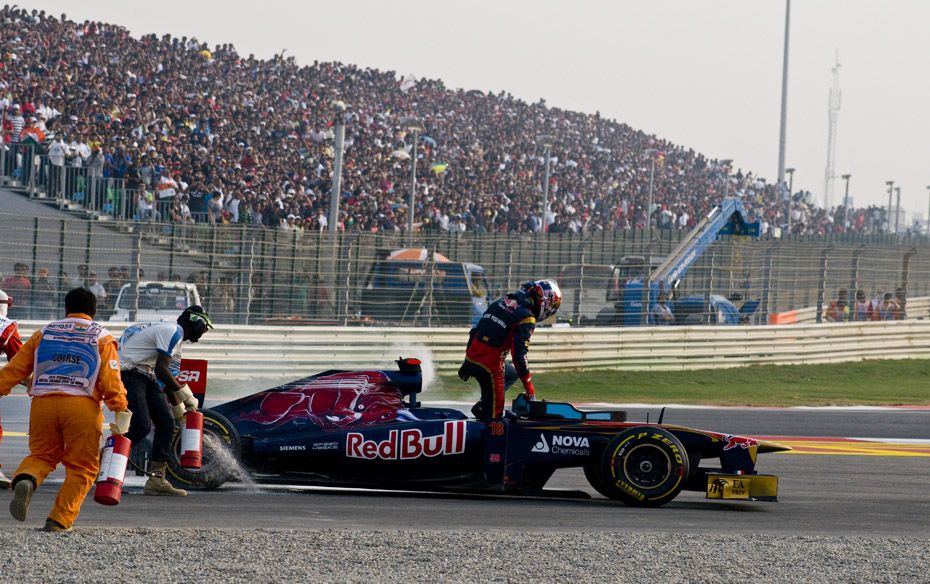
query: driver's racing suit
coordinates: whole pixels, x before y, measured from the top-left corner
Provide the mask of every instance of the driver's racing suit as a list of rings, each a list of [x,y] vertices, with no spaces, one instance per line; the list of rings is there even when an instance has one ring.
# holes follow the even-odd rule
[[[510,351],[512,361],[528,395],[533,397],[534,391],[526,358],[530,340],[536,325],[535,301],[523,291],[516,291],[492,303],[470,333],[465,360],[459,372],[461,378],[476,377],[481,387],[480,411],[475,411],[477,417],[486,420],[502,417],[504,408],[505,376],[505,357]]]

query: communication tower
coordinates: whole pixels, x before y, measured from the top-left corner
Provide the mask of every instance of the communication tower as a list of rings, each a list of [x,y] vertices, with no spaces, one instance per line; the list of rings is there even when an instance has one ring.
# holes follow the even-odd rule
[[[824,209],[830,209],[833,205],[833,194],[835,174],[835,163],[838,113],[841,105],[841,92],[839,88],[839,70],[840,66],[837,50],[835,64],[832,70],[832,86],[829,93],[828,108],[828,134],[827,155],[823,194]]]

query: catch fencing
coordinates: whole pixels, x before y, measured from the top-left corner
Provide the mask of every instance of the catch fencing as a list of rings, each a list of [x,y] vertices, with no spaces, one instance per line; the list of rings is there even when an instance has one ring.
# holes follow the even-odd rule
[[[0,214],[2,286],[16,298],[12,314],[17,318],[51,318],[59,315],[64,293],[81,284],[98,291],[104,321],[113,313],[116,297],[124,284],[179,281],[195,284],[204,305],[219,323],[288,325],[305,324],[352,326],[465,326],[484,302],[502,295],[529,279],[555,278],[566,294],[559,320],[577,326],[616,324],[617,296],[627,278],[642,275],[643,266],[655,264],[679,243],[681,232],[612,231],[587,234],[418,234],[411,246],[428,250],[426,261],[403,265],[384,260],[390,253],[412,244],[404,236],[391,233],[337,233],[255,228],[249,226],[53,219]],[[733,299],[737,306],[750,299],[761,303],[747,324],[765,324],[773,314],[806,310],[809,319],[822,323],[830,319],[830,306],[844,288],[851,303],[857,290],[879,305],[884,293],[898,298],[908,318],[917,318],[918,311],[907,308],[908,298],[930,295],[930,246],[925,238],[872,237],[774,240],[724,239],[712,245],[692,266],[675,293],[677,298],[719,295]],[[700,308],[695,314],[676,314],[678,324],[713,323],[713,314]]]
[[[534,334],[530,362],[534,371],[615,369],[638,370],[685,370],[769,364],[810,364],[858,361],[870,359],[930,358],[930,320],[915,321],[784,326],[587,327],[583,328],[542,327]],[[208,379],[218,381],[295,378],[330,369],[393,367],[393,360],[403,356],[421,357],[442,373],[453,373],[462,362],[468,328],[460,328],[219,326],[196,344],[185,348],[185,357],[209,360]],[[45,323],[29,321],[21,323],[24,336]],[[125,325],[115,324],[109,329],[118,337]]]

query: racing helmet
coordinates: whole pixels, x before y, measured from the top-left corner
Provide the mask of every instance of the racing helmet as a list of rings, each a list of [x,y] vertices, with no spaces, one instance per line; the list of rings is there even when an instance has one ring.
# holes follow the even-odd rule
[[[538,307],[538,319],[540,322],[545,320],[556,314],[562,302],[562,293],[557,283],[553,280],[528,281],[520,287],[535,299]]]
[[[6,317],[7,315],[9,306],[12,306],[14,300],[8,294],[1,290],[0,291],[0,317]]]
[[[198,342],[202,335],[209,329],[213,328],[212,321],[204,308],[198,305],[191,305],[184,310],[177,320],[178,324],[185,330],[185,337],[193,343]]]

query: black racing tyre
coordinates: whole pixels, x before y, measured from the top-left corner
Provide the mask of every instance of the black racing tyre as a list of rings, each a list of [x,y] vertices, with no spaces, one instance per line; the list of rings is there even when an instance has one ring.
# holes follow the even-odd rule
[[[590,485],[600,494],[608,498],[612,498],[600,473],[600,466],[596,460],[585,464],[583,467],[584,474]]]
[[[167,478],[174,486],[186,489],[201,490],[216,489],[227,481],[235,479],[242,472],[240,462],[240,441],[238,433],[234,425],[222,415],[208,409],[204,409],[203,441],[202,464],[200,469],[183,468],[180,463],[181,431],[176,432],[171,444],[171,452],[167,469]]]
[[[633,506],[657,507],[673,499],[683,488],[689,473],[689,462],[687,453],[680,441],[671,433],[659,427],[642,426],[628,429],[614,437],[608,444],[603,453],[600,466],[600,471],[606,496]]]

